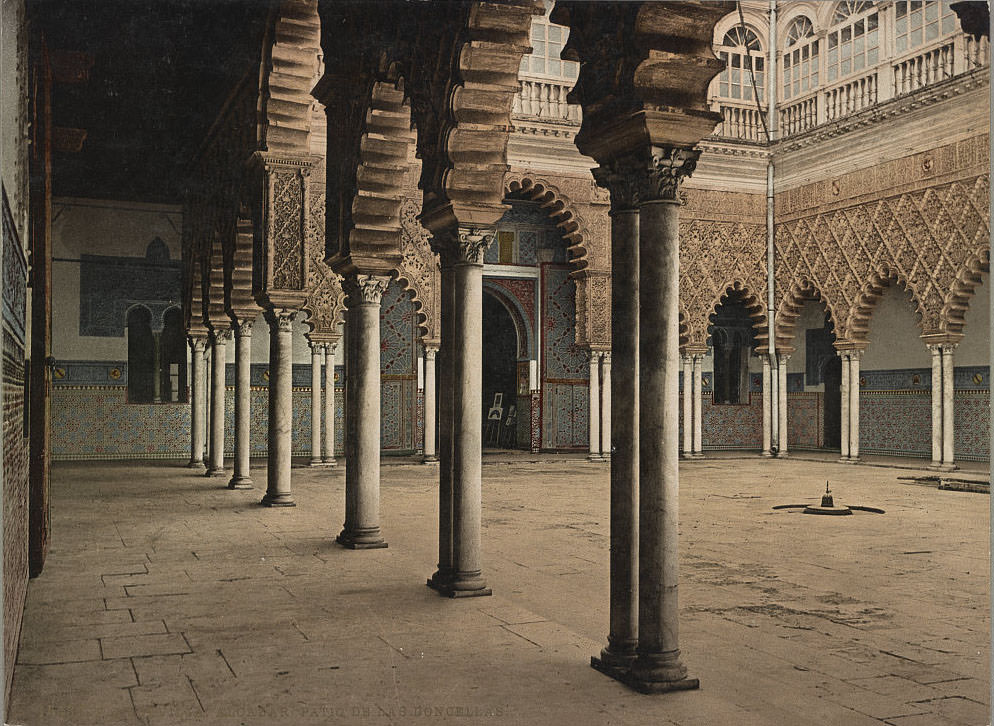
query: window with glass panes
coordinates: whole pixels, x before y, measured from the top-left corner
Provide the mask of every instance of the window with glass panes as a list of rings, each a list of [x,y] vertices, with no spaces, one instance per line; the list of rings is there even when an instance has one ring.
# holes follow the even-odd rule
[[[857,0],[845,0],[838,4],[833,19],[833,28],[827,35],[827,81],[831,82],[875,65],[879,58],[879,31],[878,14],[874,3]]]
[[[786,32],[786,53],[782,55],[783,65],[783,97],[786,99],[802,95],[816,88],[818,84],[819,72],[819,43],[814,34],[812,22],[807,17],[801,16],[791,22]]]
[[[756,90],[761,100],[763,96],[765,62],[758,37],[755,32],[748,28],[736,26],[726,33],[718,52],[720,59],[726,64],[718,79],[718,92],[720,97],[753,101],[753,78],[755,82]]]
[[[578,74],[578,62],[561,60],[560,54],[568,36],[568,28],[550,23],[547,16],[552,3],[547,3],[546,15],[532,20],[530,43],[532,47],[532,53],[522,57],[520,72],[524,74],[548,76],[575,82]]]
[[[949,0],[901,0],[895,3],[895,49],[898,54],[922,45],[954,32],[957,26],[955,13],[951,10]]]

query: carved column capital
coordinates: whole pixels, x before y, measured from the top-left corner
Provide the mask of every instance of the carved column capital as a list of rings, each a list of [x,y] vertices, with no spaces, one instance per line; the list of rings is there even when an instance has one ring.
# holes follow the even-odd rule
[[[591,170],[597,185],[607,190],[609,194],[612,214],[624,211],[633,211],[638,208],[637,193],[638,185],[634,171],[634,166],[628,169],[625,163],[616,159],[612,159]]]
[[[386,291],[390,278],[385,276],[351,274],[344,277],[342,287],[346,294],[346,305],[351,308],[360,305],[379,305],[382,299],[382,295]]]
[[[292,323],[293,317],[296,311],[283,309],[279,310],[274,309],[266,312],[265,317],[270,326],[277,328],[278,332],[285,333],[292,333]]]
[[[199,336],[189,336],[189,343],[194,354],[203,354],[206,349],[207,342],[205,337]]]
[[[236,324],[235,329],[235,334],[237,338],[244,338],[251,337],[254,323],[254,320],[244,320]]]
[[[326,354],[329,358],[333,358],[336,352],[337,348],[337,342],[324,342],[324,347]]]
[[[435,360],[439,348],[433,346],[425,346],[425,359],[431,361]]]
[[[212,340],[214,344],[225,345],[232,337],[232,331],[229,329],[212,329]]]
[[[483,265],[485,251],[493,241],[495,234],[495,230],[490,228],[482,228],[460,227],[458,233],[458,246],[455,259],[456,263]]]
[[[688,149],[676,147],[655,147],[651,148],[651,156],[646,172],[641,178],[638,193],[639,204],[658,200],[676,201],[680,183],[694,171],[701,152],[697,149]]]
[[[611,362],[611,352],[606,351],[601,354],[602,356],[602,365],[610,366]]]

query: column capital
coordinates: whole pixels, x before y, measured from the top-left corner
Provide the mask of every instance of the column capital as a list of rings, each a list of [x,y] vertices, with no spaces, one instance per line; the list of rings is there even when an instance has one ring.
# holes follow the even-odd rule
[[[677,201],[677,194],[681,181],[693,173],[701,153],[699,149],[670,146],[652,146],[645,149],[613,157],[592,171],[598,186],[608,189],[611,197],[611,213],[634,209],[643,203],[657,201]]]
[[[203,353],[206,349],[207,341],[206,337],[196,335],[198,336],[191,335],[188,339],[190,346],[194,353]]]
[[[602,355],[602,352],[597,350],[588,350],[588,360],[591,365],[594,365],[598,363]]]
[[[605,351],[601,353],[602,359],[602,365],[611,365],[611,355],[612,355],[610,351]]]
[[[334,356],[337,349],[338,343],[337,341],[327,341],[322,344],[328,356]]]
[[[266,311],[265,316],[268,323],[272,326],[276,326],[279,332],[286,333],[292,332],[292,323],[293,317],[296,311],[284,309],[273,309]]]
[[[308,341],[308,345],[313,355],[320,355],[325,345],[323,342],[313,341]]]
[[[345,276],[342,285],[346,295],[346,305],[350,307],[361,305],[379,305],[389,283],[390,278],[385,276],[351,274]]]
[[[458,231],[458,246],[454,260],[457,264],[464,263],[479,265],[483,265],[484,255],[486,250],[492,242],[495,236],[495,230],[490,228],[482,228],[460,227]]]
[[[218,329],[212,329],[212,342],[215,344],[225,345],[232,337],[232,333],[231,329]]]
[[[696,364],[702,361],[706,354],[697,352],[691,354],[692,361]]]
[[[425,356],[426,360],[435,360],[438,351],[438,347],[432,346],[425,346]]]
[[[238,338],[251,337],[254,323],[254,320],[244,320],[234,325],[235,336]]]

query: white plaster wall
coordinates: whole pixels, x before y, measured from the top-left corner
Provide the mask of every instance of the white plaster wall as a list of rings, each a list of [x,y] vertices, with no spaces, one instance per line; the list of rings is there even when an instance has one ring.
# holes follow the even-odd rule
[[[970,301],[970,305],[965,316],[964,338],[955,350],[954,359],[955,365],[960,366],[989,365],[990,306],[988,279],[986,275],[982,284],[978,287]]]
[[[879,370],[917,368],[929,368],[931,364],[930,353],[920,337],[921,333],[912,302],[900,287],[892,285],[886,289],[874,308],[870,318],[868,335],[869,343],[861,361],[861,370]]]
[[[53,199],[52,241],[53,245],[53,304],[52,341],[53,355],[56,359],[77,360],[127,360],[127,339],[123,336],[114,338],[79,335],[80,272],[80,255],[89,254],[143,258],[149,243],[158,236],[169,247],[170,259],[177,260],[181,258],[181,214],[179,206],[62,198]]]

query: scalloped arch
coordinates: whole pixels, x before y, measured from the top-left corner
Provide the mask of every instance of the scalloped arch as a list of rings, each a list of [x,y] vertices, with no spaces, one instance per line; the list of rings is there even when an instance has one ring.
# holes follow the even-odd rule
[[[920,330],[924,333],[923,324],[924,310],[916,290],[896,269],[886,265],[877,269],[861,290],[841,332],[845,338],[853,342],[868,343],[869,322],[874,308],[886,289],[896,284],[909,296],[915,311],[916,322]]]
[[[546,180],[526,172],[512,171],[505,174],[504,185],[505,196],[519,195],[531,201],[540,202],[542,208],[547,210],[549,216],[563,232],[563,237],[567,242],[567,250],[570,255],[570,263],[575,272],[589,267],[587,260],[589,252],[588,246],[589,234],[584,221],[567,196],[562,193],[558,187]]]
[[[757,346],[766,338],[767,319],[764,302],[743,280],[736,278],[724,285],[722,291],[712,303],[708,312],[708,323],[706,327],[710,327],[710,320],[719,306],[725,304],[733,293],[737,293],[741,296],[741,300],[752,322],[753,328],[756,332]]]
[[[835,304],[807,277],[801,277],[795,281],[779,306],[775,323],[776,338],[775,342],[777,349],[790,347],[796,332],[796,323],[805,302],[813,300],[821,302],[825,307],[830,319],[835,327],[837,339],[844,337],[839,330]]]
[[[971,299],[983,280],[983,274],[989,274],[990,266],[990,248],[985,245],[970,256],[962,266],[953,283],[940,312],[940,323],[943,328],[942,332],[962,334],[965,323],[965,318]]]

